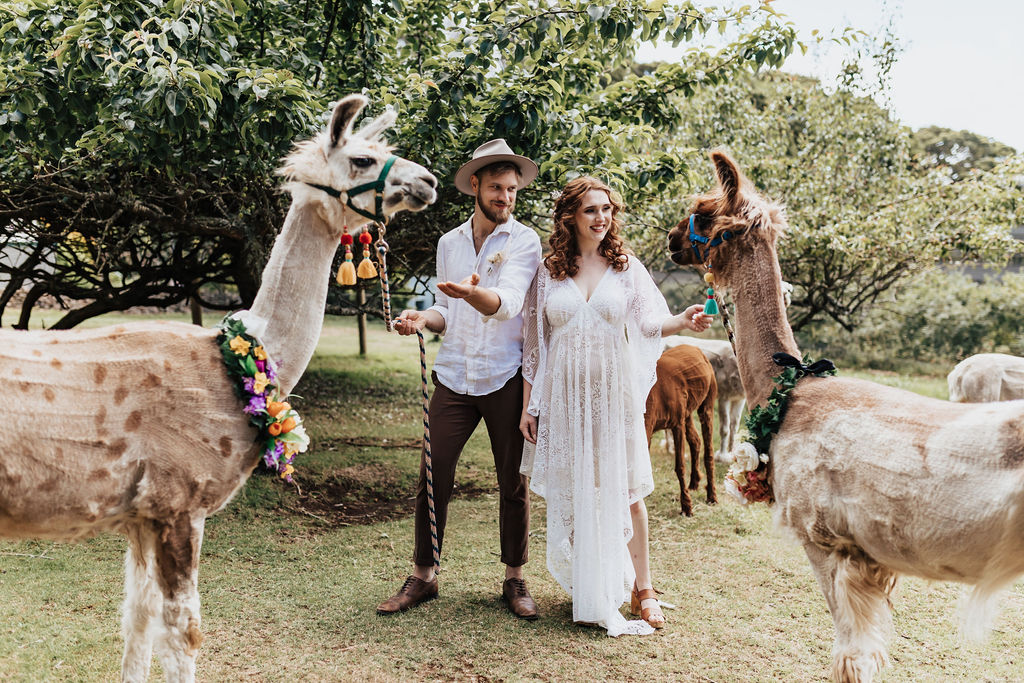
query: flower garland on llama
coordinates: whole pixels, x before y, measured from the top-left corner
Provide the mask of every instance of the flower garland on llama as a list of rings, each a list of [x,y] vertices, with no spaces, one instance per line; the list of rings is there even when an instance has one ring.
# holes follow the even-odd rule
[[[784,419],[790,392],[795,388],[800,378],[809,375],[821,377],[836,375],[837,371],[832,361],[825,360],[804,364],[789,354],[775,353],[772,361],[785,368],[781,374],[773,378],[775,385],[765,404],[753,407],[746,420],[747,436],[733,454],[733,462],[727,472],[724,483],[727,493],[743,504],[750,502],[774,503],[774,496],[769,482],[770,464],[768,453],[773,435],[777,433]]]
[[[249,417],[249,422],[258,429],[257,441],[263,446],[262,457],[264,465],[291,484],[294,470],[293,462],[296,455],[308,450],[309,438],[298,414],[278,391],[276,386],[277,368],[255,336],[250,334],[240,315],[225,317],[219,326],[220,332],[217,338],[228,374],[233,382],[236,395],[245,403],[243,410]]]

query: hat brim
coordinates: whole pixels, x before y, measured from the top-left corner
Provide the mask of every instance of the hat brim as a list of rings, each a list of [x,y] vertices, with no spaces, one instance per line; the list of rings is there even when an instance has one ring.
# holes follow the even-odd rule
[[[481,168],[488,165],[503,161],[513,162],[520,169],[520,177],[517,189],[522,189],[531,183],[539,173],[539,169],[536,163],[525,156],[510,154],[496,154],[481,157],[468,162],[458,169],[454,181],[455,187],[463,193],[471,196],[475,195],[469,178]]]

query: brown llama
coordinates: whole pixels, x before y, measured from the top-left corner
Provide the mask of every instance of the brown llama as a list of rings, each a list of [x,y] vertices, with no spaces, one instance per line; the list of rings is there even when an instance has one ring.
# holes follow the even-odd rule
[[[708,505],[717,503],[714,476],[714,459],[712,451],[712,417],[717,391],[714,369],[701,350],[692,345],[681,345],[666,349],[656,363],[657,380],[647,398],[645,416],[646,433],[649,447],[653,433],[662,430],[669,430],[673,438],[675,458],[675,471],[679,482],[681,514],[692,517],[692,501],[685,483],[685,463],[683,451],[683,436],[690,451],[691,469],[689,488],[695,491],[699,486],[698,456],[701,448],[692,418],[694,410],[698,413],[703,440],[703,461],[707,480],[706,491]]]
[[[0,331],[0,374],[12,382],[12,396],[0,405],[0,420],[5,425],[0,444],[0,537],[80,540],[108,530],[128,536],[122,629],[125,643],[121,672],[122,681],[144,681],[148,676],[155,644],[168,681],[194,681],[196,656],[202,639],[197,577],[205,519],[225,506],[245,483],[261,456],[255,432],[226,372],[216,330],[173,322],[140,322],[93,330],[45,331]],[[402,209],[421,210],[436,200],[436,180],[422,165],[396,158],[376,198],[372,192],[347,197],[346,189],[378,179],[392,154],[380,135],[396,118],[390,111],[353,133],[353,122],[367,102],[360,94],[341,99],[325,132],[297,146],[282,169],[293,197],[291,207],[271,252],[256,299],[244,322],[278,366],[277,388],[287,396],[305,370],[321,332],[332,261],[345,221],[354,228],[368,221],[345,207],[346,198],[363,211],[390,215]]]
[[[834,620],[833,676],[840,681],[870,681],[888,661],[886,640],[891,631],[891,592],[900,573],[975,586],[965,614],[968,635],[983,633],[1001,590],[1024,572],[1024,401],[972,404],[951,403],[866,381],[841,377],[804,377],[791,392],[785,417],[769,448],[770,482],[775,497],[775,519],[802,544]],[[737,357],[749,406],[764,406],[780,370],[772,361],[778,351],[801,357],[785,313],[776,243],[787,227],[782,209],[759,196],[728,155],[717,151],[711,154],[719,182],[715,191],[697,197],[691,207],[695,237],[722,242],[698,256],[692,247],[688,217],[669,233],[671,260],[682,265],[711,264],[716,285],[730,290],[735,307]]]

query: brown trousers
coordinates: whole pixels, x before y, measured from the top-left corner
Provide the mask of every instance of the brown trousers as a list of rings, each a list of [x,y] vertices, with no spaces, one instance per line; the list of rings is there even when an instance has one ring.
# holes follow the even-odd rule
[[[527,479],[519,472],[524,442],[519,426],[522,407],[522,373],[517,373],[500,389],[483,397],[458,394],[446,387],[433,375],[434,390],[429,407],[433,483],[439,548],[443,542],[449,502],[452,495],[457,462],[463,448],[482,418],[488,431],[496,470],[500,496],[499,509],[499,522],[501,561],[508,566],[517,567],[526,563],[528,558],[529,504]],[[416,499],[414,563],[421,566],[431,566],[433,560],[426,487],[425,453],[421,458],[420,476]]]

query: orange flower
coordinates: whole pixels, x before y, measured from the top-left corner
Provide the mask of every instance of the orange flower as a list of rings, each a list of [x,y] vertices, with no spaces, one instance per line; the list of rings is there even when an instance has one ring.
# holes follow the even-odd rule
[[[282,424],[277,422],[272,422],[267,428],[268,433],[272,436],[279,436],[282,432]]]
[[[267,405],[267,413],[271,416],[276,418],[277,416],[288,408],[288,404],[284,402],[272,401]]]
[[[289,432],[296,427],[296,421],[293,417],[289,417],[281,423],[281,432],[285,433]]]

